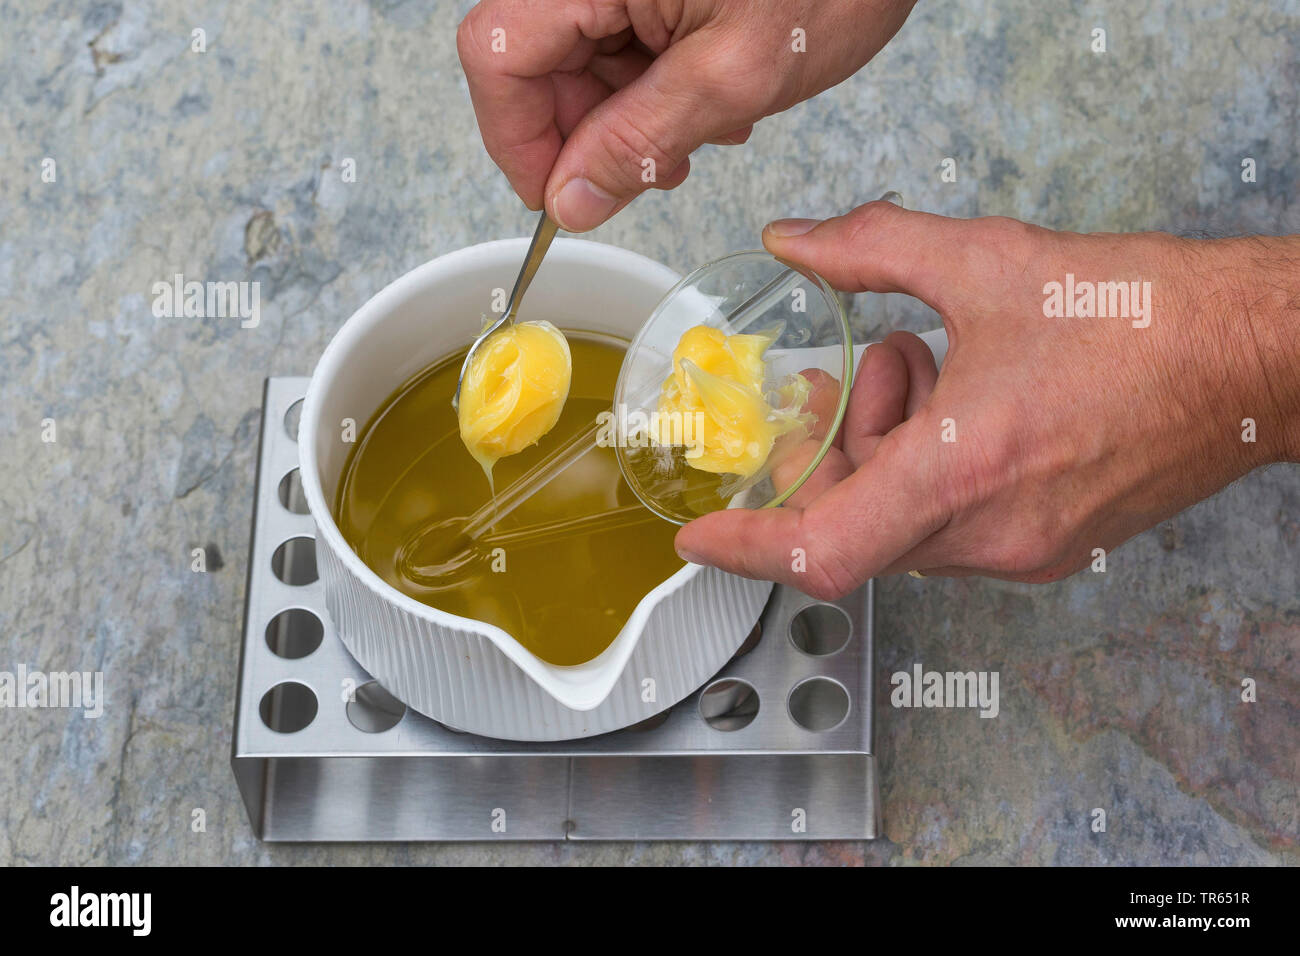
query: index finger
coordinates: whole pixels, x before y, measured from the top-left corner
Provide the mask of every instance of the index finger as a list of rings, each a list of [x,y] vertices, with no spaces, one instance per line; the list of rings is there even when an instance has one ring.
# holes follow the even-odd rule
[[[458,28],[457,45],[485,148],[526,204],[533,209],[541,209],[546,181],[564,142],[556,121],[556,96],[550,73],[582,69],[597,52],[598,40],[618,34],[632,25],[623,2],[592,3],[581,0],[552,0],[543,6],[521,0],[485,0],[470,11]]]

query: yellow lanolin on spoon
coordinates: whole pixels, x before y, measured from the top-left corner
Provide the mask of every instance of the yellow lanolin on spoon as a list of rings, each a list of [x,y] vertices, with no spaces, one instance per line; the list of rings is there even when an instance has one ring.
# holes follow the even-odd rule
[[[547,321],[509,324],[479,345],[461,386],[458,413],[460,435],[469,453],[481,464],[491,486],[493,467],[497,461],[535,444],[556,425],[568,396],[573,364],[565,335]]]
[[[788,403],[778,411],[766,401],[763,392],[766,364],[762,355],[775,339],[773,334],[728,334],[704,325],[686,330],[673,353],[673,375],[664,382],[661,392],[655,441],[663,446],[675,443],[670,431],[677,428],[677,442],[682,434],[688,435],[686,463],[699,471],[752,477],[764,467],[776,439],[801,425],[807,416],[797,414],[807,396],[807,380],[798,375],[781,393]],[[699,423],[692,435],[688,422]]]

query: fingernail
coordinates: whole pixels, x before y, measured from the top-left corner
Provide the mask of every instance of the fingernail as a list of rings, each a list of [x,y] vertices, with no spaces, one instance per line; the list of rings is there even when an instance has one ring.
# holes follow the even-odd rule
[[[583,232],[600,225],[611,215],[617,203],[616,198],[584,178],[575,178],[568,181],[557,194],[553,203],[555,219],[561,227],[570,232]]]
[[[704,564],[705,562],[701,556],[697,555],[692,552],[678,548],[677,553],[680,558],[688,563],[695,564]]]
[[[773,221],[767,225],[766,231],[773,236],[779,238],[791,238],[804,235],[821,223],[819,220],[794,218]]]

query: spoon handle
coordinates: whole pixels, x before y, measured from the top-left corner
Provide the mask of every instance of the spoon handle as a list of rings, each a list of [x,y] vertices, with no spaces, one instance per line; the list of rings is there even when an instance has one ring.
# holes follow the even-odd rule
[[[528,250],[524,264],[511,293],[505,321],[510,323],[514,321],[519,305],[531,282],[539,268],[548,249],[557,232],[557,224],[543,211]]]
[[[483,329],[471,344],[462,364],[456,390],[452,398],[452,407],[459,415],[459,400],[462,386],[476,350],[490,336],[506,325],[513,323],[521,301],[546,254],[557,231],[557,224],[543,211],[526,255],[525,261],[514,286],[505,312],[499,318]]]

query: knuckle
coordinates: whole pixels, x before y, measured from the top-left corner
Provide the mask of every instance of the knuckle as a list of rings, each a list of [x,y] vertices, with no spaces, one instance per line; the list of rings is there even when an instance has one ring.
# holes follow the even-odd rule
[[[723,512],[716,515],[706,515],[701,521],[711,518],[718,519],[708,523],[709,553],[716,553],[724,559],[718,562],[718,566],[744,577],[757,580],[771,580],[770,568],[780,559],[778,545],[760,529],[760,522],[753,520],[753,514]]]
[[[1024,264],[1047,231],[1014,218],[997,216],[971,221],[976,231],[976,241],[972,248],[985,255],[991,255],[1001,260],[1016,264]]]
[[[898,212],[898,207],[885,200],[875,200],[856,207],[846,214],[846,230],[848,242],[855,245],[874,238],[887,221]]]
[[[1028,237],[1031,228],[1027,223],[1010,217],[1000,216],[983,218],[978,222],[986,233],[985,237],[993,241],[1012,242]]]
[[[654,162],[656,177],[669,175],[678,163],[665,146],[649,133],[632,117],[620,116],[616,118],[601,120],[597,133],[597,141],[610,163],[610,167],[617,179],[617,185],[624,188],[632,184],[649,187],[654,184],[642,182],[643,162],[648,159]]]
[[[922,358],[928,358],[931,354],[928,347],[917,335],[909,331],[897,330],[889,334],[882,342],[906,356],[914,362]]]
[[[754,119],[770,111],[773,104],[779,101],[785,87],[785,80],[780,71],[771,68],[771,64],[754,55],[751,49],[743,42],[723,42],[716,47],[714,52],[696,66],[694,85],[702,98],[715,102],[719,100],[730,105],[739,112],[753,115]]]
[[[843,586],[823,569],[810,566],[808,572],[800,583],[800,589],[807,595],[820,601],[834,601],[847,595],[853,588]]]
[[[841,598],[853,591],[860,584],[853,560],[834,541],[821,537],[810,542],[806,572],[800,576],[799,588],[810,596],[820,600],[830,601]]]
[[[476,7],[469,12],[459,24],[456,31],[456,43],[458,55],[463,67],[469,70],[481,62],[483,48],[479,38],[477,29],[478,13],[480,8]]]
[[[526,160],[532,147],[533,143],[506,143],[496,136],[484,136],[484,147],[488,154],[495,164],[503,169],[510,169],[521,165],[522,161]]]
[[[627,4],[605,0],[586,0],[573,8],[576,21],[583,35],[587,37],[608,37],[619,33],[629,24],[626,9]]]

